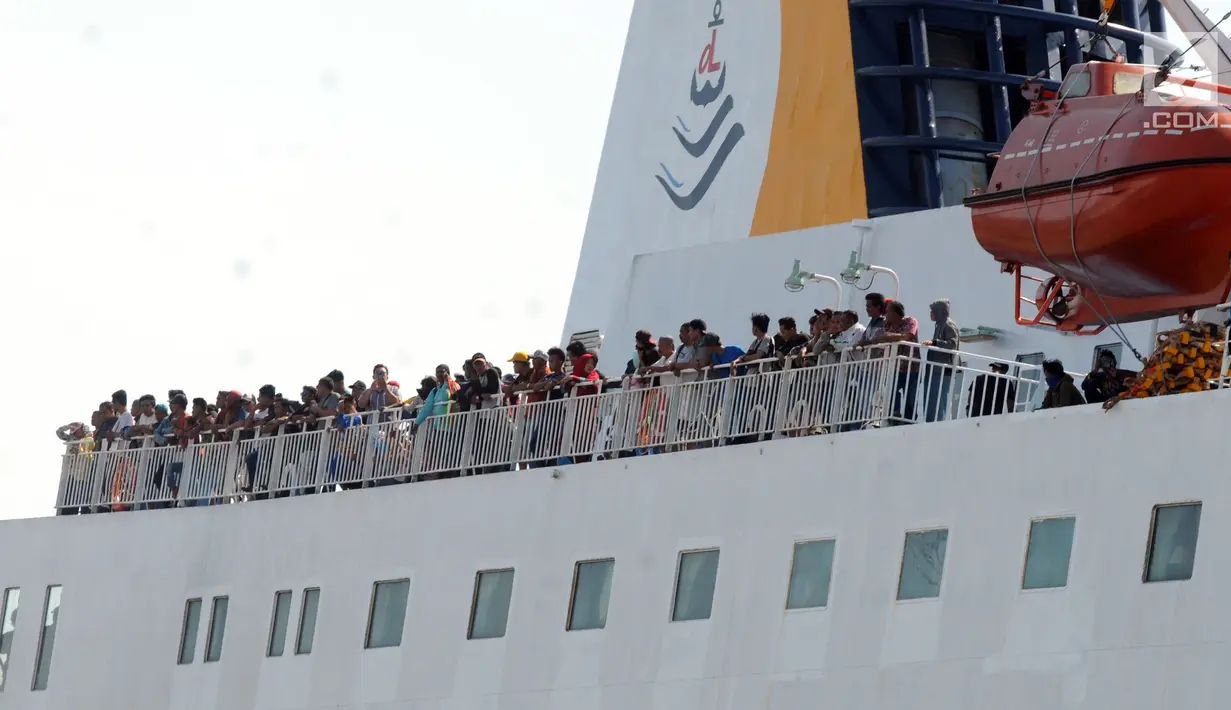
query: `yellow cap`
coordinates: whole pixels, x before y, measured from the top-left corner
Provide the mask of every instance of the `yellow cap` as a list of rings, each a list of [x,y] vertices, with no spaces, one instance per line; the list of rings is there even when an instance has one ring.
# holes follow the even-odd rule
[[[518,351],[511,357],[509,361],[514,363],[523,362],[521,363],[529,362],[530,358],[528,354],[522,351]]]

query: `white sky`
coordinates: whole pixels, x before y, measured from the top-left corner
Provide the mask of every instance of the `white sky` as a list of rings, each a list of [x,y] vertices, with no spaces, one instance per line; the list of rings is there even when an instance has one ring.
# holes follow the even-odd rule
[[[0,3],[0,328],[0,367],[15,389],[0,414],[0,519],[50,514],[59,474],[56,426],[83,419],[116,388],[163,397],[171,387],[211,399],[220,388],[253,391],[268,381],[289,396],[337,366],[353,382],[382,361],[408,389],[443,360],[455,368],[477,349],[496,359],[558,343],[633,0],[419,1],[415,0],[14,0]],[[1231,7],[1231,0],[1198,2],[1216,20]]]
[[[392,0],[15,0],[0,3],[0,265],[0,366],[16,390],[0,416],[0,519],[51,514],[59,472],[56,426],[84,419],[117,388],[164,397],[171,387],[211,399],[220,388],[253,392],[268,381],[290,397],[335,367],[366,381],[378,361],[410,389],[440,361],[459,369],[463,358],[480,349],[496,360],[558,343],[631,10],[631,1],[521,0],[517,2]]]

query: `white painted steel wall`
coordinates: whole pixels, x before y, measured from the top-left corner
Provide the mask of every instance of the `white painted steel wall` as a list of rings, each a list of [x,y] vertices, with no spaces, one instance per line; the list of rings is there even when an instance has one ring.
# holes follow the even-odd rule
[[[962,345],[970,352],[1011,360],[1019,354],[1039,352],[1062,359],[1069,371],[1087,372],[1096,345],[1119,342],[1110,329],[1094,337],[1065,336],[1052,330],[1020,327],[1014,321],[1014,280],[975,242],[968,207],[953,207],[866,221],[870,230],[850,223],[700,247],[644,254],[634,258],[627,290],[616,302],[622,304],[610,320],[605,343],[615,343],[615,356],[623,363],[637,329],[675,336],[680,323],[700,316],[726,343],[746,347],[751,340],[749,317],[752,312],[769,313],[774,330],[779,316],[794,315],[803,331],[813,309],[833,306],[832,288],[814,283],[798,293],[788,293],[782,286],[796,258],[803,269],[838,277],[863,239],[863,262],[896,269],[902,280],[901,301],[920,322],[920,341],[932,337],[927,304],[942,296],[951,300],[954,320],[962,327],[987,326],[1005,331],[997,341]],[[1124,328],[1131,342],[1144,353],[1149,353],[1150,323],[1137,323]],[[844,301],[866,323],[863,299],[867,291],[844,285]],[[877,275],[871,289],[893,297],[893,284],[888,276]],[[1121,361],[1126,369],[1139,368],[1126,347]],[[1177,318],[1164,320],[1162,329],[1179,326]],[[868,287],[869,273],[859,285]]]
[[[1218,449],[1190,443],[1221,440],[1231,393],[1205,393],[1126,403],[1107,415],[1095,407],[811,438],[575,466],[553,479],[550,469],[235,506],[0,523],[0,585],[23,590],[7,689],[0,693],[0,708],[16,710],[217,710],[301,708],[500,710],[794,710],[1222,708],[1231,689],[1231,616],[1223,611],[1231,577],[1231,487]],[[1152,505],[1187,500],[1204,501],[1193,579],[1183,582],[1141,584]],[[1063,590],[1019,592],[1029,520],[1058,512],[1077,516],[1069,585]],[[951,529],[940,599],[894,602],[904,530],[943,525]],[[838,540],[829,609],[783,612],[793,541],[830,535]],[[323,590],[312,655],[264,659],[274,591],[311,587]],[[706,546],[722,548],[713,616],[707,621],[668,623],[677,551]],[[221,663],[175,665],[184,599],[229,594],[230,614]],[[574,561],[611,556],[617,560],[606,629],[568,633],[564,629]],[[508,634],[502,640],[466,641],[467,619],[476,569],[516,567]],[[402,648],[362,651],[371,583],[395,577],[411,578],[409,609]],[[46,584],[65,585],[48,691],[30,692],[41,597]]]
[[[730,94],[735,103],[709,153],[713,154],[731,126],[740,122],[746,133],[727,160],[701,203],[694,209],[682,212],[671,203],[655,178],[663,162],[690,192],[711,160],[691,160],[684,155],[673,129],[681,116],[693,141],[704,133],[720,102],[697,108],[690,100],[691,82],[702,50],[710,40],[714,0],[686,0],[667,2],[635,2],[628,33],[564,330],[566,334],[596,327],[606,320],[627,276],[629,260],[638,253],[748,238],[766,161],[778,87],[781,22],[778,2],[723,1],[718,56],[727,68],[724,96]]]

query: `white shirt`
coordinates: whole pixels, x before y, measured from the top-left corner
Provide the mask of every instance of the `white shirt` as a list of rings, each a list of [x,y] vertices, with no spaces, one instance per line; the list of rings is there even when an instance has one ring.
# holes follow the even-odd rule
[[[849,328],[836,335],[832,338],[831,343],[836,351],[840,352],[862,341],[866,327],[862,324],[857,322]]]
[[[695,351],[693,347],[688,345],[681,345],[673,354],[667,364],[685,363],[690,362],[695,359]],[[681,383],[686,383],[696,381],[701,374],[696,371],[673,375],[670,384]],[[668,384],[667,380],[661,380],[662,384]]]

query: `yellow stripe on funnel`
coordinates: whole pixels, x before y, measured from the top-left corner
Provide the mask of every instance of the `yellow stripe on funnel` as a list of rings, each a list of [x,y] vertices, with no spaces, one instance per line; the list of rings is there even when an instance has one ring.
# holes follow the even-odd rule
[[[848,3],[837,0],[780,0],[782,29],[779,82],[767,163],[749,236],[758,236],[842,222],[868,217],[853,65]]]

